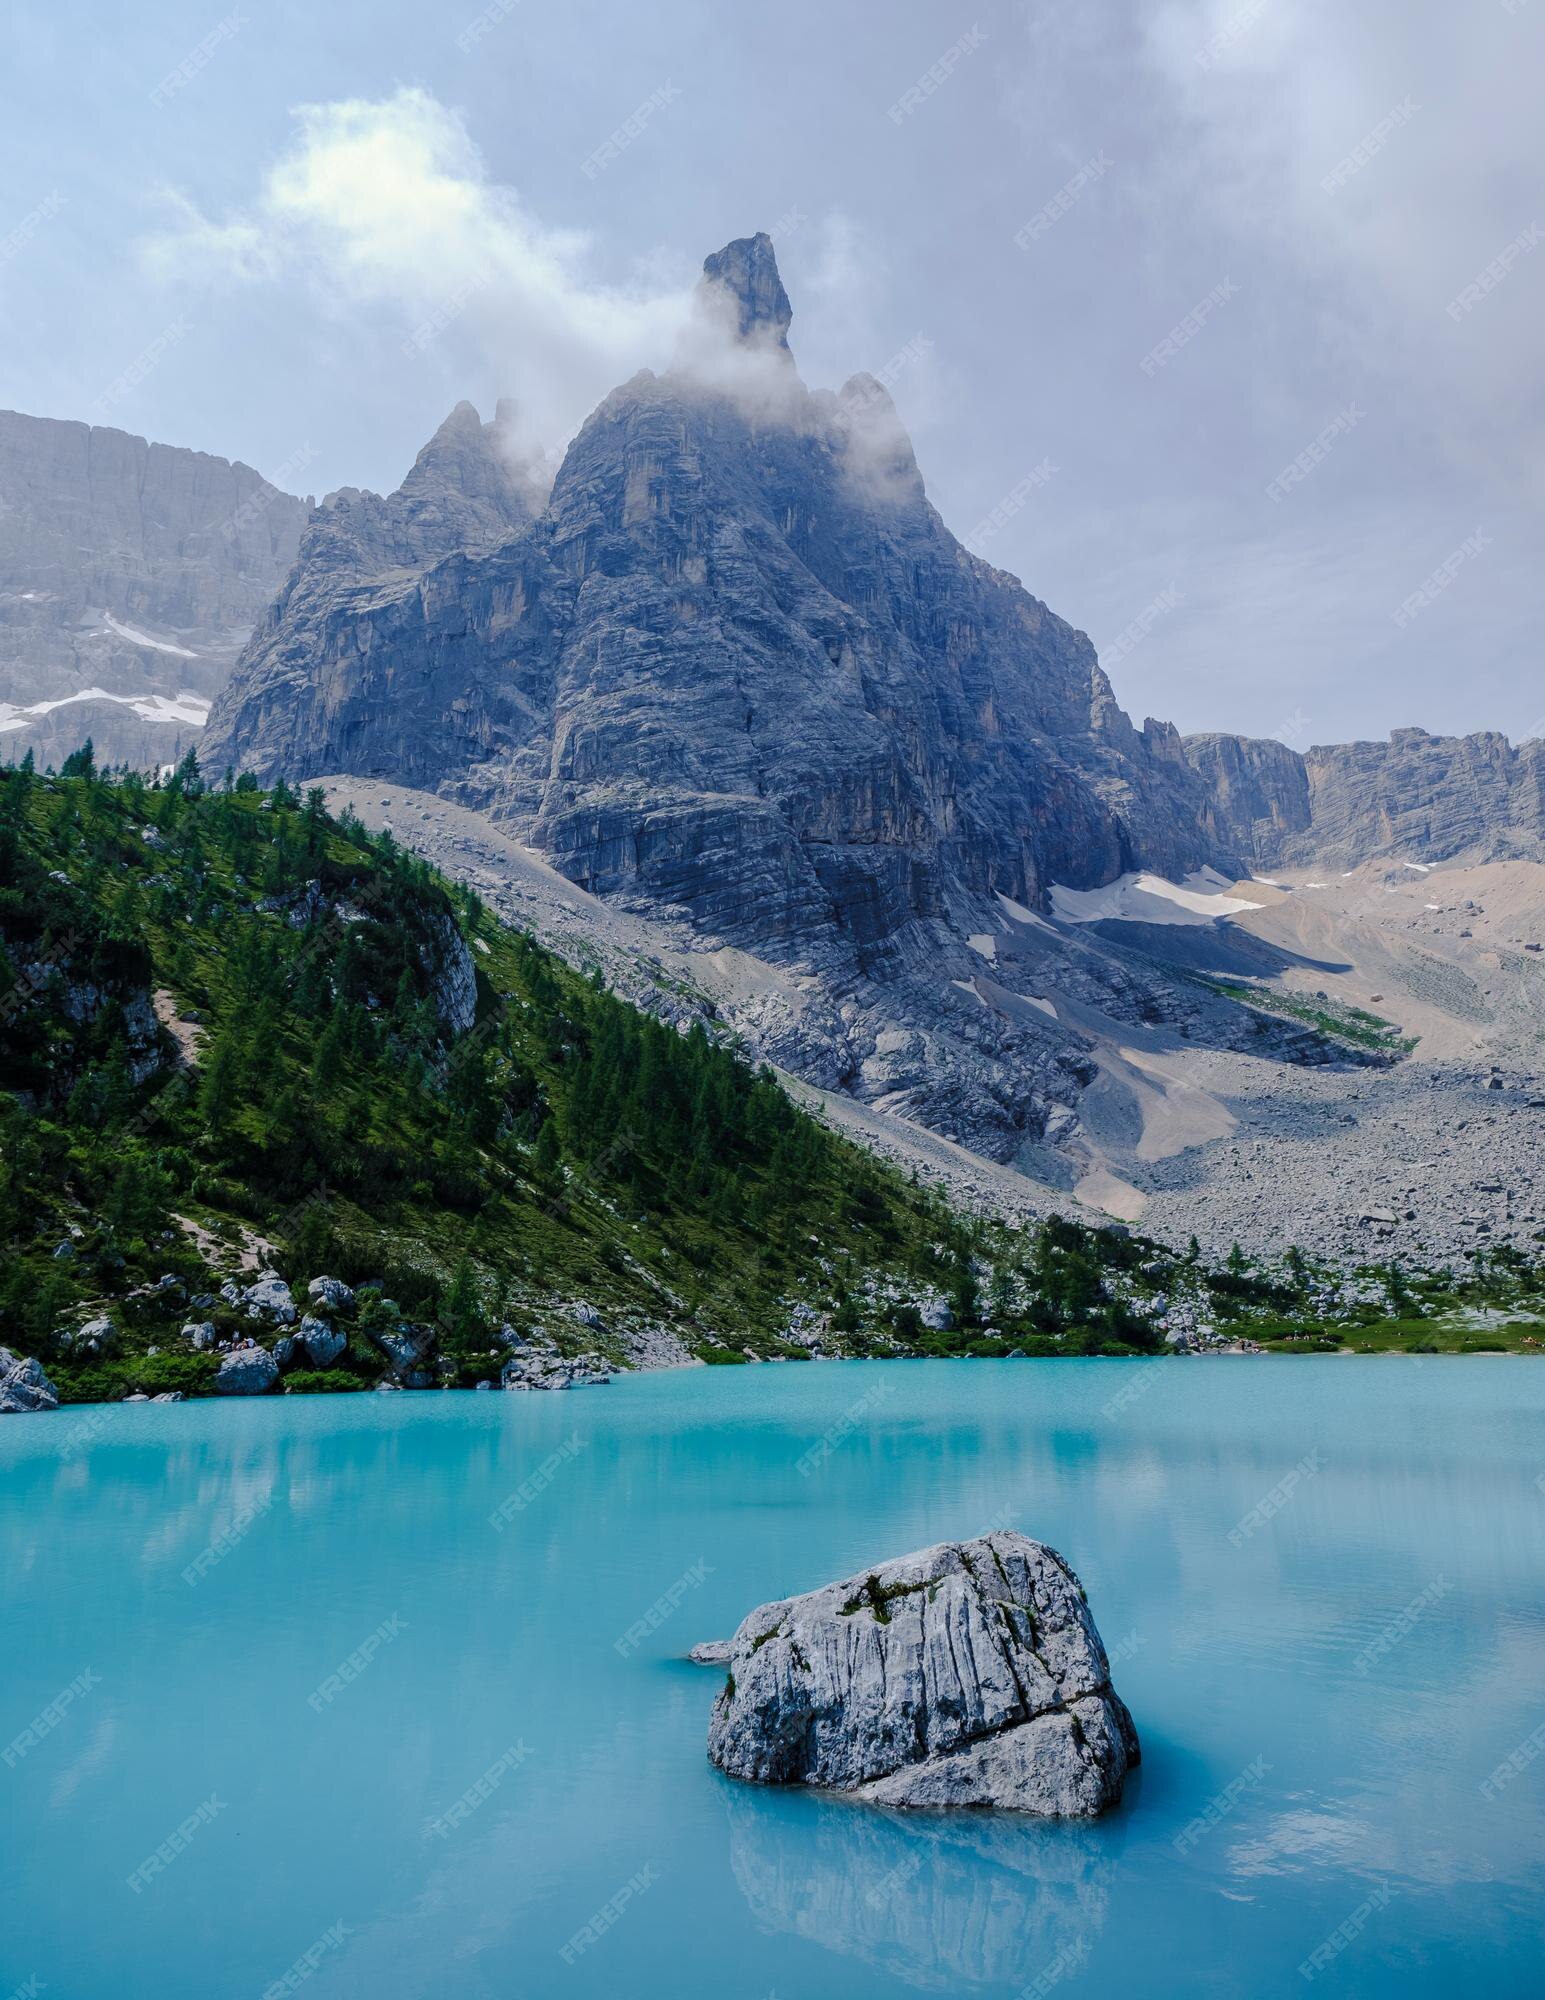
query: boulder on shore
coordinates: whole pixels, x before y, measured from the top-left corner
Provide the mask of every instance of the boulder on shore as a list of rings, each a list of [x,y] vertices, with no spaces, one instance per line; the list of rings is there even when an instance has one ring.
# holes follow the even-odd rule
[[[0,1345],[0,1414],[15,1414],[52,1410],[58,1407],[57,1391],[36,1358],[19,1355]]]
[[[254,1283],[246,1287],[240,1294],[249,1319],[269,1318],[281,1324],[293,1323],[297,1315],[290,1288],[282,1278],[270,1271],[262,1271]]]
[[[60,1346],[71,1359],[96,1359],[109,1355],[117,1345],[118,1329],[110,1316],[104,1314],[93,1318],[60,1335]]]
[[[260,1346],[254,1344],[233,1349],[222,1357],[214,1384],[216,1394],[239,1395],[255,1395],[267,1393],[278,1379],[279,1367],[272,1354]]]
[[[1108,1659],[1076,1576],[1057,1552],[1016,1532],[998,1532],[963,1542],[943,1543],[801,1596],[765,1604],[747,1616],[731,1641],[727,1681],[711,1712],[709,1759],[729,1775],[749,1781],[829,1787],[895,1807],[1001,1807],[1049,1817],[1090,1817],[1116,1803],[1140,1749],[1131,1717],[1111,1686]]]
[[[304,1349],[311,1366],[316,1369],[329,1369],[343,1353],[347,1345],[347,1335],[318,1316],[308,1313],[302,1318],[297,1336]]]

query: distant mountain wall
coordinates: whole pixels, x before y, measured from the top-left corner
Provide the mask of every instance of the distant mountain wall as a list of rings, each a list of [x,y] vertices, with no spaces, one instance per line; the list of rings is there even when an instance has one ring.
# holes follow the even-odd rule
[[[1494,731],[1444,738],[1410,727],[1394,731],[1388,741],[1313,747],[1301,755],[1274,741],[1208,733],[1183,738],[1184,754],[1208,787],[1215,834],[1260,867],[1322,862],[1350,866],[1383,854],[1429,863],[1454,857],[1545,859],[1545,741],[1534,740],[1515,747]]]
[[[42,762],[91,734],[103,761],[154,762],[197,737],[207,706],[296,557],[309,503],[277,489],[249,466],[205,453],[153,443],[113,428],[0,412],[0,759],[18,760],[29,746]]]

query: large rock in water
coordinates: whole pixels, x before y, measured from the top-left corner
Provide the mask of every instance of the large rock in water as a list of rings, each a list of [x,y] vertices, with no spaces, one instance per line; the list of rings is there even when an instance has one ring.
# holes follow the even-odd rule
[[[998,1807],[1057,1817],[1091,1817],[1115,1803],[1140,1752],[1132,1719],[1111,1686],[1108,1659],[1076,1577],[1055,1550],[1015,1532],[998,1532],[964,1542],[939,1544],[802,1596],[762,1605],[743,1621],[732,1642],[728,1679],[711,1712],[709,1758],[730,1776],[761,1783],[797,1783],[845,1790],[875,1802],[900,1807]]]

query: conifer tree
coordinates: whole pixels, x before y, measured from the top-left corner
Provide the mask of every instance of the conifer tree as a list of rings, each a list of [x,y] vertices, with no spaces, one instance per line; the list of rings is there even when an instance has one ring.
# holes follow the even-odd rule
[[[556,1121],[548,1116],[539,1130],[534,1150],[534,1166],[539,1175],[550,1179],[556,1172],[562,1159],[562,1149]]]

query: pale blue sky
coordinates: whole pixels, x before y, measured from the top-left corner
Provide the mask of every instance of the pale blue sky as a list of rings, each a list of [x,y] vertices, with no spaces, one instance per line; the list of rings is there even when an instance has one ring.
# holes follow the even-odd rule
[[[455,399],[520,398],[532,442],[556,449],[611,383],[667,356],[678,301],[705,253],[735,234],[773,230],[796,315],[790,339],[808,382],[888,371],[936,504],[954,529],[1093,636],[1130,710],[1310,743],[1403,725],[1545,734],[1538,612],[1545,414],[1538,354],[1545,279],[1538,80],[1545,71],[1545,1],[1164,0],[1164,4],[705,4],[705,0],[433,5],[146,4],[134,10],[24,0],[10,11],[0,172],[0,406],[100,422],[246,459],[294,490],[393,485]]]

